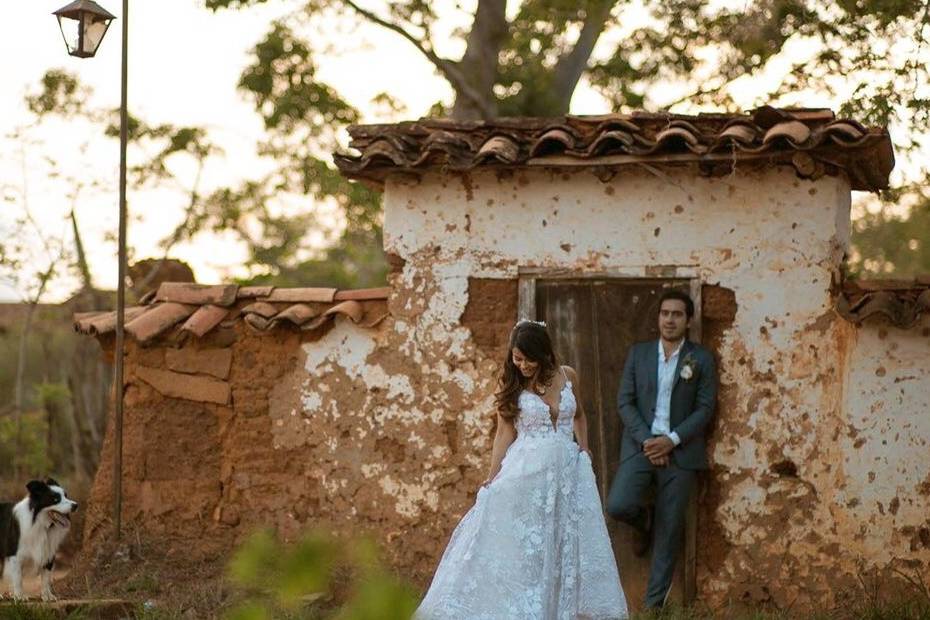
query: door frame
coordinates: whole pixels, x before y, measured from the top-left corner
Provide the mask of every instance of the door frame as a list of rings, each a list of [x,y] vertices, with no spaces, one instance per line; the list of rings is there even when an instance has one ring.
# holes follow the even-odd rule
[[[548,267],[521,267],[518,271],[518,320],[527,319],[536,320],[536,288],[537,280],[592,280],[596,279],[661,281],[662,280],[690,280],[690,295],[694,303],[694,315],[689,333],[689,339],[698,343],[702,343],[702,282],[697,266],[662,265],[664,266],[645,266],[637,268],[613,269],[598,271],[579,271],[568,268]],[[688,505],[685,527],[683,578],[683,595],[685,605],[690,604],[695,600],[696,594],[697,488]]]

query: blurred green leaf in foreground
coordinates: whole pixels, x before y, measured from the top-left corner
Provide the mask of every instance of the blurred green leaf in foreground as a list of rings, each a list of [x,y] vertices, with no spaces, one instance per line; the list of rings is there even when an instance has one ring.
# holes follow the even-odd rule
[[[416,609],[416,592],[381,565],[375,545],[365,539],[349,542],[339,541],[320,531],[310,531],[294,544],[282,543],[271,531],[262,531],[253,535],[237,552],[230,563],[228,572],[231,580],[242,592],[244,599],[225,616],[229,620],[262,620],[274,618],[349,620],[408,620]]]

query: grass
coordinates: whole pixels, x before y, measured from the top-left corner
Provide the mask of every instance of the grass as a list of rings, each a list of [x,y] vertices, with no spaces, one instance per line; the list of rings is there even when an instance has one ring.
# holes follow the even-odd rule
[[[737,620],[793,620],[802,618],[808,620],[930,620],[930,603],[920,600],[908,600],[877,604],[855,604],[843,609],[817,613],[800,614],[782,611],[747,611],[740,613],[716,613],[694,608],[673,607],[659,612],[640,613],[633,616],[633,620]],[[35,604],[6,603],[0,605],[0,620],[91,620],[97,618],[92,607],[86,607],[66,613],[48,609]],[[191,618],[189,614],[179,610],[160,608],[144,608],[140,605],[130,618],[134,620],[176,620]]]
[[[646,612],[634,614],[633,620],[716,620],[720,619],[733,620],[818,620],[930,620],[930,602],[922,599],[910,599],[881,603],[850,602],[848,606],[827,611],[801,613],[788,611],[754,610],[738,611],[711,611],[694,608],[671,607],[659,612]]]
[[[93,606],[86,606],[67,612],[63,612],[38,605],[34,603],[10,602],[0,603],[0,620],[92,620],[96,618]]]

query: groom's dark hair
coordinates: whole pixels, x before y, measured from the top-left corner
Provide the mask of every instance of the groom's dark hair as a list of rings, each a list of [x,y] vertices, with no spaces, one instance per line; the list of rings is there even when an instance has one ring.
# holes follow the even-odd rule
[[[659,300],[659,306],[660,310],[663,302],[667,300],[677,300],[681,301],[685,304],[686,314],[689,319],[693,318],[694,314],[694,302],[687,293],[677,289],[669,289],[662,293]]]

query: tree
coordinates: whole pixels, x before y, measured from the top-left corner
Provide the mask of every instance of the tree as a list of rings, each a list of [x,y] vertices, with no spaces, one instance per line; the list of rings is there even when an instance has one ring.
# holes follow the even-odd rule
[[[436,75],[450,85],[455,99],[435,103],[432,112],[464,120],[509,116],[554,116],[566,114],[579,84],[585,83],[602,95],[613,111],[711,108],[733,111],[766,103],[801,106],[829,102],[840,112],[868,124],[904,126],[895,148],[906,158],[924,145],[930,122],[930,101],[925,88],[930,51],[923,45],[930,28],[930,2],[903,0],[757,0],[723,3],[706,0],[528,0],[508,6],[505,0],[473,0],[469,9],[417,0],[382,2],[351,0],[293,0],[294,11],[271,26],[238,83],[264,120],[269,136],[261,151],[281,164],[272,186],[278,191],[308,192],[319,199],[334,198],[350,214],[346,235],[335,247],[344,251],[350,241],[379,242],[378,197],[341,181],[326,160],[339,145],[336,130],[359,119],[359,112],[333,88],[317,79],[318,59],[341,44],[326,33],[334,19],[381,28],[403,39],[434,66]],[[205,0],[210,10],[244,9],[267,0]],[[438,45],[436,32],[449,32],[448,21],[471,21],[471,28],[455,30]],[[910,180],[926,178],[925,168],[909,171]],[[268,275],[299,274],[307,264]],[[443,49],[465,50],[456,57],[444,54]]]
[[[867,211],[853,220],[852,231],[853,252],[849,262],[850,272],[855,277],[887,277],[891,275],[901,278],[930,274],[930,198],[925,187],[906,187],[891,193],[885,201],[877,203],[877,210]],[[902,194],[906,206],[902,215],[900,205]]]

